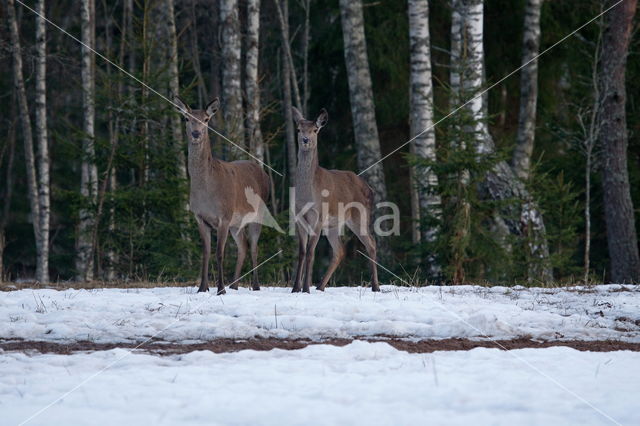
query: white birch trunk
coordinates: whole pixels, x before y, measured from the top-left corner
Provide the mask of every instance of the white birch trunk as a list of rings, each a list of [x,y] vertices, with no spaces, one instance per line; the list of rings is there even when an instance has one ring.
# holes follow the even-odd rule
[[[247,0],[247,19],[246,42],[246,54],[245,79],[247,114],[247,139],[253,155],[257,157],[260,161],[264,162],[264,149],[263,138],[260,126],[260,100],[259,77],[259,46],[260,24],[260,4],[261,0]]]
[[[409,18],[411,75],[410,102],[411,107],[410,116],[411,138],[416,137],[411,146],[411,153],[424,160],[435,161],[436,157],[435,132],[433,128],[433,93],[430,48],[429,19],[428,0],[409,0],[408,9]],[[438,180],[436,175],[430,168],[420,167],[411,167],[412,217],[414,224],[413,238],[415,243],[421,241],[434,242],[438,232],[437,228],[429,228],[420,224],[422,216],[439,218],[441,214],[441,199],[437,192]],[[431,261],[430,268],[434,271],[440,268]]]
[[[530,261],[529,266],[529,280],[539,280],[547,283],[553,279],[549,258],[549,253],[544,222],[539,209],[524,186],[507,163],[502,160],[487,174],[481,188],[481,196],[500,201],[515,199],[521,200],[520,204],[509,203],[501,209],[501,217],[496,219],[500,227],[506,227],[510,233],[527,238]],[[459,58],[461,65],[456,68],[460,69],[462,97],[461,102],[474,98],[466,107],[468,114],[474,119],[474,123],[465,127],[464,131],[469,134],[468,140],[474,140],[474,149],[478,156],[495,153],[495,146],[489,132],[486,100],[486,96],[476,96],[482,91],[484,82],[483,15],[483,0],[457,0],[462,20],[460,39],[462,43]]]
[[[222,64],[222,108],[226,131],[229,138],[242,148],[246,147],[244,140],[244,119],[241,83],[241,52],[240,29],[238,9],[238,0],[220,0],[219,5],[221,30]],[[243,157],[243,152],[234,149],[239,157]]]
[[[523,53],[522,64],[532,61],[521,70],[519,120],[517,138],[512,160],[512,167],[517,176],[523,180],[528,180],[535,137],[536,111],[538,92],[538,62],[536,58],[539,52],[540,38],[540,13],[543,0],[527,0],[525,11],[523,42]]]
[[[165,27],[167,39],[168,53],[169,89],[170,93],[174,96],[178,95],[180,91],[178,60],[178,51],[177,36],[175,20],[174,0],[164,0],[164,13],[166,20],[159,23],[160,27]],[[171,126],[175,149],[177,154],[176,158],[178,171],[180,179],[186,181],[187,177],[182,128],[183,128],[182,121],[178,112],[174,108],[171,117]],[[187,211],[189,207],[185,204]]]
[[[50,184],[47,118],[46,87],[46,41],[45,0],[39,0],[36,5],[36,63],[35,78],[36,82],[35,119],[37,148],[38,186],[38,193],[39,215],[37,219],[39,224],[39,231],[36,236],[37,261],[36,266],[36,280],[41,283],[49,283],[49,277],[48,267],[49,253],[50,213]]]
[[[460,67],[462,63],[461,58],[462,45],[461,36],[462,16],[460,10],[460,0],[451,0],[451,9],[450,58],[450,73],[449,77],[450,91],[450,106],[452,110],[459,105],[461,85]]]
[[[375,193],[376,203],[383,201],[387,198],[383,167],[380,161],[381,157],[380,143],[376,121],[372,85],[369,68],[364,27],[364,20],[361,0],[340,0],[341,19],[344,43],[344,52],[348,77],[351,108],[353,119],[355,140],[357,147],[357,162],[360,170],[368,169],[363,175]]]
[[[473,124],[464,130],[473,136],[475,151],[479,154],[487,154],[493,151],[493,144],[489,133],[487,119],[483,103],[483,96],[476,96],[483,90],[484,76],[483,17],[483,0],[460,0],[460,4],[463,8],[462,13],[461,39],[463,43],[461,75],[461,88],[465,101],[473,98],[466,107],[469,117],[473,119]]]
[[[83,156],[81,168],[81,176],[80,191],[85,203],[90,207],[81,208],[76,245],[76,280],[81,281],[93,281],[94,271],[92,240],[91,233],[94,221],[93,206],[96,202],[97,192],[97,168],[95,162],[95,74],[95,55],[91,49],[95,46],[95,5],[94,0],[82,0],[81,9],[81,39],[84,44],[81,49],[82,62],[83,124],[83,133],[82,148]]]
[[[24,151],[26,166],[27,189],[36,246],[37,247],[40,234],[40,208],[36,167],[33,143],[33,137],[26,90],[23,73],[22,55],[18,24],[15,12],[15,5],[13,0],[7,0],[7,12],[9,24],[9,30],[12,48],[14,82],[18,103],[18,112],[21,120],[22,134],[24,145]]]

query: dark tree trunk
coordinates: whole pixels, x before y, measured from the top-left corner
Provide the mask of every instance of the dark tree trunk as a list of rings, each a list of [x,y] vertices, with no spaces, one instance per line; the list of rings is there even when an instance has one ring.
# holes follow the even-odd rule
[[[611,282],[640,282],[640,259],[638,249],[633,205],[630,194],[630,188],[627,164],[627,150],[628,140],[625,107],[626,98],[625,83],[625,71],[633,21],[637,5],[637,0],[624,0],[605,15],[605,25],[599,74],[600,112],[600,140],[603,150],[603,187],[605,216],[609,254],[611,261],[610,276]],[[614,0],[605,0],[604,8],[614,5]]]
[[[295,133],[292,114],[292,107],[293,103],[292,99],[291,76],[291,69],[286,50],[286,45],[289,39],[289,33],[288,20],[289,14],[287,1],[285,0],[280,7],[276,2],[276,6],[282,11],[283,19],[279,21],[281,26],[283,44],[282,51],[282,68],[283,90],[283,105],[285,120],[285,126],[287,145],[288,168],[290,177],[290,186],[295,186],[295,176],[297,160],[296,150]]]

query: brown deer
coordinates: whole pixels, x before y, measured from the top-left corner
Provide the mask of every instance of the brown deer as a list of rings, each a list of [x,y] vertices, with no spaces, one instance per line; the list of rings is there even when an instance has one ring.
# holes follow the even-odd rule
[[[373,208],[373,191],[364,180],[351,171],[329,170],[320,167],[318,161],[317,139],[319,130],[328,122],[328,112],[323,109],[315,121],[306,120],[294,106],[293,115],[298,131],[298,158],[295,187],[295,198],[296,228],[298,237],[299,249],[293,292],[310,292],[315,250],[321,231],[325,233],[332,248],[332,260],[317,289],[323,291],[332,275],[345,256],[345,251],[341,238],[345,225],[354,232],[364,245],[370,258],[372,291],[380,291],[377,274],[375,241],[370,232],[371,213]]]
[[[217,270],[217,294],[225,294],[223,267],[225,245],[229,231],[237,244],[238,251],[233,283],[229,288],[238,289],[237,284],[246,255],[248,235],[253,267],[252,286],[253,290],[260,290],[257,271],[258,241],[261,231],[264,209],[257,209],[255,201],[267,200],[270,186],[270,179],[258,164],[248,161],[238,161],[228,162],[213,157],[208,132],[208,122],[218,109],[220,103],[216,97],[204,110],[193,110],[182,100],[176,97],[176,104],[185,118],[188,137],[188,169],[190,180],[190,193],[189,204],[197,222],[203,246],[203,259],[200,285],[198,292],[208,291],[208,270],[211,247],[211,232],[214,228],[217,232],[217,248],[216,252]]]

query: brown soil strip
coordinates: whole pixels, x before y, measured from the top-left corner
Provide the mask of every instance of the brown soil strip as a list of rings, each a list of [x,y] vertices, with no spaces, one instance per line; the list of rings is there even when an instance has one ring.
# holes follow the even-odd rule
[[[134,343],[110,343],[104,344],[87,341],[81,341],[70,343],[58,343],[20,340],[10,341],[0,341],[0,351],[11,351],[68,354],[85,351],[95,351],[108,350],[116,348],[135,349],[144,352],[162,355],[182,354],[194,351],[207,350],[217,353],[233,352],[250,349],[251,350],[266,351],[274,349],[293,350],[316,344],[329,344],[337,346],[344,346],[356,339],[330,339],[319,341],[314,341],[303,339],[269,339],[258,338],[247,340],[219,339],[203,343],[189,344],[178,344],[154,341],[146,343],[139,347]],[[394,338],[375,338],[357,339],[372,342],[386,342],[397,349],[411,353],[429,353],[437,351],[452,351],[468,350],[480,347],[508,350],[528,348],[544,348],[561,346],[568,347],[581,351],[605,352],[625,350],[640,352],[640,343],[634,343],[610,340],[596,341],[549,341],[541,342],[523,338],[494,341],[476,341],[465,339],[453,339],[412,341]]]

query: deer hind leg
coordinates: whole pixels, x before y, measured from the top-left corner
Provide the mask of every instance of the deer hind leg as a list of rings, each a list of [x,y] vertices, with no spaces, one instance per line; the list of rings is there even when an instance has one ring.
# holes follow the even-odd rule
[[[202,248],[203,254],[202,261],[201,276],[201,280],[198,292],[202,292],[209,291],[208,280],[208,272],[211,248],[211,228],[200,218],[196,216],[198,227],[202,242]]]
[[[229,229],[232,236],[236,243],[237,247],[237,258],[233,281],[229,288],[236,290],[238,289],[238,283],[243,265],[246,257],[247,249],[247,241],[244,229],[234,227]]]
[[[260,290],[260,287],[258,273],[258,241],[261,233],[262,223],[250,223],[247,228],[248,228],[249,241],[251,254],[252,268],[252,290]]]
[[[296,293],[301,291],[301,283],[302,279],[304,279],[307,250],[307,247],[309,236],[306,229],[301,225],[297,225],[298,249],[298,254],[295,277],[294,276],[293,287],[292,292]]]
[[[370,259],[369,260],[371,271],[371,279],[372,291],[376,292],[380,290],[377,271],[377,257],[376,244],[367,222],[362,223],[359,219],[353,219],[346,222],[349,228],[358,238],[364,245]]]
[[[330,228],[327,232],[327,237],[332,249],[332,253],[333,257],[329,266],[323,277],[321,282],[317,289],[323,292],[331,277],[345,256],[345,250],[340,235],[340,231],[338,227],[334,228]]]
[[[229,227],[228,223],[220,223],[217,230],[217,247],[216,254],[218,278],[217,283],[217,293],[218,295],[226,293],[224,286],[224,253],[227,237],[228,237]]]

